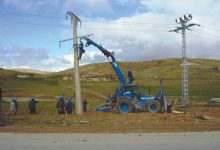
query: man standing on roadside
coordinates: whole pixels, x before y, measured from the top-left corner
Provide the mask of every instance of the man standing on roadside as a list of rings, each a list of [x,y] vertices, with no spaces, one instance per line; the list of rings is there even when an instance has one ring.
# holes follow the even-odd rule
[[[29,101],[29,106],[30,114],[36,114],[36,103],[37,103],[39,102],[35,100],[35,97],[31,97],[33,98]]]
[[[60,96],[56,106],[58,113],[59,114],[65,114],[65,105],[64,96]]]
[[[2,116],[1,107],[2,93],[2,88],[0,86],[0,126],[4,126],[5,124]]]
[[[0,116],[1,114],[1,106],[2,94],[2,88],[0,86]]]
[[[18,106],[17,102],[17,98],[16,97],[12,97],[10,104],[10,110],[12,114],[16,115]]]
[[[72,100],[71,102],[71,97],[68,97],[68,99],[66,105],[65,104],[67,114],[72,114],[73,110],[74,110],[74,106]]]
[[[88,100],[84,99],[82,101],[83,112],[87,112],[87,101]]]

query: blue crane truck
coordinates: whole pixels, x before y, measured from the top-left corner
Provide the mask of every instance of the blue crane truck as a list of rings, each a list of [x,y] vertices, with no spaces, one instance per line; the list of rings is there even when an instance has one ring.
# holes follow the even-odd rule
[[[154,96],[149,95],[142,93],[141,88],[140,86],[132,84],[134,80],[132,73],[129,69],[128,72],[128,76],[126,80],[125,79],[123,74],[118,65],[114,55],[114,52],[111,52],[104,48],[100,45],[96,43],[92,40],[85,36],[84,36],[80,38],[79,52],[79,56],[81,59],[82,54],[86,51],[83,49],[84,45],[82,41],[83,40],[87,41],[85,46],[88,47],[92,45],[99,49],[108,59],[113,69],[117,76],[118,80],[118,84],[116,88],[115,92],[113,96],[108,96],[106,99],[106,103],[96,107],[95,111],[98,112],[106,112],[112,109],[116,109],[121,113],[128,113],[138,111],[160,112],[167,109],[166,102],[166,97],[163,93],[163,84],[161,79],[160,84],[160,88],[157,94]]]

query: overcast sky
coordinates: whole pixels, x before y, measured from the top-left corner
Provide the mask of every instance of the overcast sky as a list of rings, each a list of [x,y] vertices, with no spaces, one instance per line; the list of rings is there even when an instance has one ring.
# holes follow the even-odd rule
[[[59,48],[59,41],[68,38],[72,37],[72,29],[70,20],[66,20],[66,12],[71,11],[77,15],[82,21],[82,25],[78,29],[78,35],[94,34],[90,38],[116,54],[116,59],[120,61],[140,61],[169,58],[181,58],[181,33],[168,32],[180,25],[175,23],[175,19],[187,13],[191,13],[194,19],[189,23],[197,23],[201,25],[200,27],[192,27],[187,33],[187,55],[191,58],[203,58],[220,59],[220,0],[139,0],[0,0],[0,65],[6,68],[29,68],[48,71],[60,71],[71,67],[73,60],[72,41],[62,43],[62,48]],[[108,61],[95,47],[86,48],[86,52],[79,64],[84,64]]]

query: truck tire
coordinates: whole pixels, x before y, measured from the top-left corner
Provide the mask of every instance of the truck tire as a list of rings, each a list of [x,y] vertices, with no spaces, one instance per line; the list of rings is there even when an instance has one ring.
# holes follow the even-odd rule
[[[152,113],[160,112],[161,111],[161,107],[159,102],[158,101],[152,100],[151,102],[150,100],[147,104],[147,110]]]
[[[120,100],[119,100],[117,104],[117,108],[120,113],[129,113],[133,111],[134,107],[132,103],[130,103],[132,102],[126,99],[122,99]]]

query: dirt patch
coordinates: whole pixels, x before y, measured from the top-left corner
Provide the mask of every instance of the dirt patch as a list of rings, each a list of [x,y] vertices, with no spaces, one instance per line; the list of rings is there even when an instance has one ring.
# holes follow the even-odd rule
[[[114,112],[100,113],[89,112],[81,115],[68,115],[46,114],[40,113],[42,114],[32,115],[23,113],[16,115],[4,115],[7,125],[3,127],[0,127],[0,132],[44,132],[48,133],[53,132],[81,132],[89,133],[87,132],[96,133],[112,133],[145,132],[174,132],[207,131],[220,131],[220,108],[218,107],[207,108],[201,107],[196,107],[195,109],[191,109],[190,112],[185,113],[181,114],[165,113],[150,113],[144,112],[140,113],[120,114]],[[200,119],[196,117],[197,113],[208,115],[212,119],[206,120]]]

